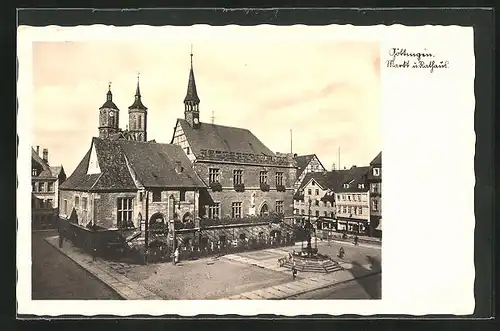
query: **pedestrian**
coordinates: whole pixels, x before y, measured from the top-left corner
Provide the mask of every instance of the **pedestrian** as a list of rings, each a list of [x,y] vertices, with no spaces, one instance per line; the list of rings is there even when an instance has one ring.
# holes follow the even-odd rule
[[[297,273],[297,269],[295,263],[296,262],[293,262],[292,271],[292,276],[294,281],[296,278]]]
[[[95,245],[94,245],[92,249],[92,258],[94,262],[97,260],[97,249]]]
[[[357,245],[358,245],[358,239],[359,239],[357,235],[355,235],[354,240],[354,244]]]
[[[63,237],[60,232],[59,237],[59,248],[62,248],[63,244]]]
[[[342,247],[340,247],[338,255],[340,258],[343,258],[345,253],[344,250],[344,248]]]
[[[178,263],[179,259],[179,248],[175,248],[177,249],[174,252],[174,265],[176,265]]]

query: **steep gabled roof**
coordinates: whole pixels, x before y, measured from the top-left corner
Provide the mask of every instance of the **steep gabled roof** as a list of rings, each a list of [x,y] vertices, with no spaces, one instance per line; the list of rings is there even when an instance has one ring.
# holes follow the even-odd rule
[[[107,139],[102,139],[93,137],[91,147],[73,173],[59,188],[66,190],[87,190],[91,191],[108,190],[134,190],[138,189],[130,171],[143,186],[152,188],[183,187],[190,188],[206,186],[194,172],[189,161],[181,148],[173,145],[123,140],[114,141]],[[95,148],[100,170],[99,174],[87,174],[92,148]],[[176,173],[176,161],[179,161],[183,169],[180,173]]]
[[[38,174],[37,178],[56,179],[59,175],[60,173],[64,171],[62,166],[50,166],[47,161],[43,160],[36,152],[32,147],[32,162],[36,163],[43,170]]]
[[[268,148],[254,135],[247,129],[219,125],[206,123],[200,123],[199,128],[193,129],[185,119],[178,119],[177,121],[180,125],[189,143],[194,154],[199,157],[202,150],[212,150],[224,152],[245,153],[259,155],[275,156],[275,154]]]
[[[381,166],[382,164],[382,152],[378,153],[376,157],[370,162],[370,166]]]
[[[342,182],[348,170],[332,170],[334,171],[320,172],[315,172],[307,173],[299,188],[299,190],[303,189],[313,178],[317,184],[324,190],[331,190],[335,191]]]
[[[307,167],[310,162],[315,158],[317,159],[322,168],[326,171],[326,170],[319,159],[316,154],[310,154],[308,155],[301,155],[295,156],[295,158],[297,165],[298,169],[297,170],[297,178],[300,177],[303,172]]]
[[[122,148],[139,182],[146,187],[173,187],[201,188],[206,186],[196,174],[192,168],[191,163],[180,146],[169,144],[149,143],[123,140],[118,142]],[[177,161],[181,167],[182,171],[178,173],[176,170]]]

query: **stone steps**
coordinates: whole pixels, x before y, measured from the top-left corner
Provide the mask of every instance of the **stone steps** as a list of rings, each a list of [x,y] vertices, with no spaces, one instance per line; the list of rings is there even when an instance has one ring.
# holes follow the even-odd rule
[[[343,269],[339,264],[330,260],[325,261],[305,261],[305,263],[300,262],[296,262],[296,267],[298,271],[304,272],[325,273],[329,273],[339,271]],[[282,266],[288,269],[292,269],[294,263],[288,261]]]

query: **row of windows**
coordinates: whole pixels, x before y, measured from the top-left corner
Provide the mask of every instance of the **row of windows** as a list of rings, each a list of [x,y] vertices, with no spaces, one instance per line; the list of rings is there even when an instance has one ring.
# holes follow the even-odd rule
[[[319,189],[315,189],[315,194],[313,195],[320,195]],[[308,189],[308,195],[312,195],[312,189]],[[314,181],[312,183],[314,186]]]
[[[220,182],[221,178],[221,174],[220,169],[216,168],[209,168],[209,184]],[[233,180],[234,184],[244,184],[243,177],[243,170],[233,170]],[[268,171],[260,171],[259,176],[259,182],[267,184],[268,182]],[[283,185],[283,172],[276,172],[275,177],[275,182],[277,186]]]
[[[311,204],[312,206],[323,207],[331,207],[332,205],[332,203],[328,201],[313,200],[312,202],[311,200]],[[308,205],[308,201],[306,204],[306,202],[302,200],[298,200],[298,204],[301,205]]]
[[[43,200],[35,199],[34,202],[34,208],[53,208],[53,199],[49,199]]]
[[[220,202],[217,202],[213,205],[209,206],[208,213],[208,217],[212,219],[215,219],[220,218],[221,214],[221,209]],[[232,202],[231,207],[232,212],[231,214],[232,218],[241,218],[242,216],[242,202]],[[276,205],[275,209],[276,213],[283,213],[284,211],[284,201],[276,201]]]
[[[32,191],[35,192],[53,192],[54,190],[54,183],[52,182],[34,182],[36,183],[32,183]]]
[[[362,215],[363,213],[363,207],[361,206],[347,206],[343,205],[345,206],[337,206],[337,213],[349,214],[356,215]]]
[[[316,217],[323,216],[328,217],[328,216],[333,218],[334,216],[334,212],[323,211],[322,215],[319,210],[316,210],[314,213],[314,214]],[[306,213],[305,209],[295,209],[294,211],[296,215],[306,215]]]
[[[337,194],[337,200],[346,201],[356,201],[360,202],[362,201],[366,201],[366,195],[362,194]]]

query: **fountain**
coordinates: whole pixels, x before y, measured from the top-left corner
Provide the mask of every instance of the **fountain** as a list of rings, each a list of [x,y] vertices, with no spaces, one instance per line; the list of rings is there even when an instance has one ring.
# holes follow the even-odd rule
[[[315,236],[315,246],[313,249],[311,242],[313,233],[315,234],[315,230],[309,219],[303,224],[303,230],[306,236],[307,244],[305,248],[302,241],[301,252],[293,252],[292,256],[292,260],[288,260],[283,266],[291,270],[295,263],[295,268],[299,271],[304,272],[327,273],[334,272],[342,269],[342,267],[328,256],[323,254],[318,253],[317,242],[317,237]]]

